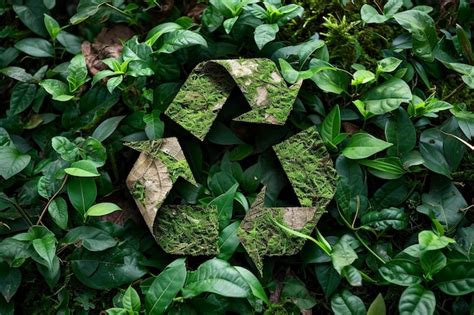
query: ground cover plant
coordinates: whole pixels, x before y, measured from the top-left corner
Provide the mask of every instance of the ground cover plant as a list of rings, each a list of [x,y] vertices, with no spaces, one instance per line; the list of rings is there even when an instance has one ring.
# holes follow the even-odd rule
[[[419,1],[415,0],[333,1],[225,0],[196,1],[148,0],[0,0],[0,90],[2,103],[0,121],[0,314],[228,314],[472,314],[474,310],[474,239],[473,210],[474,56],[472,50],[473,5],[468,0]],[[192,90],[178,93],[196,65],[202,61],[238,58],[266,58],[272,60],[289,86],[302,84],[285,125],[246,124],[232,119],[250,110],[242,95],[232,92],[202,143],[164,114],[178,94],[183,105],[195,99]],[[272,148],[293,135],[316,128],[310,139],[323,143],[335,168],[335,193],[311,236],[270,216],[258,223],[259,231],[275,231],[292,240],[306,241],[301,251],[293,255],[266,257],[261,266],[256,265],[241,243],[237,232],[247,213],[256,207],[301,207],[314,201],[301,199],[292,182],[302,178],[301,172],[286,173]],[[208,255],[169,255],[159,246],[147,228],[133,200],[145,198],[143,185],[135,185],[131,194],[125,181],[146,140],[179,137],[189,168],[176,161],[168,161],[176,183],[164,202],[172,210],[162,213],[163,229],[169,232],[163,246],[180,252],[183,238],[192,239],[200,225],[211,225],[218,243],[218,251],[209,251]],[[217,220],[211,220],[205,211],[199,217],[183,209],[178,218],[171,205],[217,210]],[[284,151],[283,156],[309,156],[304,167],[314,169],[319,160],[299,146],[293,151]],[[272,233],[249,236],[248,242],[269,240],[269,248],[287,244],[271,238]],[[181,181],[177,177],[194,177],[197,187]],[[190,248],[201,254],[202,248]]]

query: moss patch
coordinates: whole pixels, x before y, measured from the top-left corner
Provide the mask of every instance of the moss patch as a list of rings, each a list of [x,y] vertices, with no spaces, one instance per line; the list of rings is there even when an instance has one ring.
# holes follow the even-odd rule
[[[214,255],[219,253],[218,246],[218,227],[217,208],[214,206],[178,205],[167,205],[160,208],[154,224],[155,237],[159,245],[167,252],[172,254],[187,255]]]

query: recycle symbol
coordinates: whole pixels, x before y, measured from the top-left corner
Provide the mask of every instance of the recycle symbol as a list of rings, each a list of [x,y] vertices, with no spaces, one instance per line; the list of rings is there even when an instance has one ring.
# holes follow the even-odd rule
[[[298,207],[265,207],[265,185],[257,196],[241,223],[237,233],[241,243],[258,269],[262,272],[264,256],[293,255],[300,251],[305,240],[288,234],[274,222],[278,222],[307,236],[311,233],[335,192],[336,173],[329,155],[315,127],[311,127],[297,133],[272,147],[300,203]],[[200,63],[193,70],[164,114],[199,140],[204,141],[219,113],[232,93],[241,93],[252,110],[232,119],[241,122],[272,125],[284,125],[296,100],[302,82],[288,87],[274,63],[268,59],[236,59],[232,60],[213,60]],[[173,205],[163,204],[179,177],[196,186],[196,181],[177,137],[170,137],[157,140],[130,143],[131,147],[142,152],[130,172],[126,182],[147,225],[159,245],[169,254],[194,255],[215,255],[219,253],[219,214],[216,205]],[[177,229],[181,223],[191,227],[185,231]]]

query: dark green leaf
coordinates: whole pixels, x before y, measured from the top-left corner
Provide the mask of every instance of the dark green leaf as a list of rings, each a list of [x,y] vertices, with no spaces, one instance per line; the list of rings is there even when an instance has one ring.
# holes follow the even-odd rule
[[[390,207],[392,208],[387,208],[380,211],[374,211],[368,212],[362,215],[361,220],[361,224],[365,226],[373,228],[379,231],[384,231],[390,228],[398,230],[402,230],[406,228],[408,221],[408,217],[403,209]]]
[[[388,121],[385,128],[385,134],[387,141],[393,144],[393,147],[387,150],[389,154],[394,154],[399,155],[407,153],[411,151],[415,147],[416,143],[416,132],[415,128],[408,115],[404,109],[400,107],[399,109],[393,112],[393,116]]]
[[[54,57],[54,48],[47,40],[39,38],[27,38],[19,41],[15,43],[15,48],[29,55],[36,57]]]
[[[418,264],[409,260],[394,259],[380,267],[379,271],[382,276],[386,281],[402,286],[408,286],[422,282],[422,270]]]
[[[22,275],[20,271],[16,268],[12,268],[7,265],[4,261],[0,265],[0,284],[1,282],[0,291],[8,304],[17,291],[21,283]]]
[[[31,156],[26,154],[22,154],[20,151],[13,147],[3,146],[5,147],[0,147],[0,174],[4,179],[8,179],[22,171],[30,162]]]
[[[68,211],[66,201],[61,197],[56,197],[50,204],[48,207],[48,211],[52,219],[60,228],[64,230],[67,228],[68,218]]]
[[[10,99],[10,108],[7,115],[16,115],[21,113],[25,110],[32,104],[36,94],[36,85],[28,83],[23,83],[19,82],[21,83],[16,84],[12,91]]]
[[[71,244],[79,242],[85,248],[90,251],[102,251],[110,248],[115,246],[117,242],[113,237],[106,232],[100,229],[94,227],[86,226],[80,226],[70,230],[66,235],[62,241],[67,244]]]
[[[465,261],[466,262],[455,262],[449,264],[444,268],[436,275],[434,280],[438,288],[445,293],[449,295],[457,296],[466,295],[474,292],[474,263]]]
[[[335,315],[366,315],[366,309],[364,304],[362,300],[358,297],[346,290],[343,290],[342,292],[334,295],[331,300],[331,308]]]
[[[426,289],[422,286],[418,284],[414,284],[404,290],[400,299],[399,304],[399,309],[400,315],[430,315],[434,313],[436,305],[436,301],[435,296],[431,290]]]
[[[237,248],[240,243],[240,240],[237,235],[237,231],[240,225],[240,221],[236,221],[226,227],[220,232],[219,237],[219,254],[217,257],[223,260],[228,260],[233,254]]]
[[[95,182],[93,178],[80,178],[72,177],[68,179],[67,190],[68,196],[71,203],[76,210],[83,216],[86,212],[92,205],[95,201],[97,194],[97,190]]]

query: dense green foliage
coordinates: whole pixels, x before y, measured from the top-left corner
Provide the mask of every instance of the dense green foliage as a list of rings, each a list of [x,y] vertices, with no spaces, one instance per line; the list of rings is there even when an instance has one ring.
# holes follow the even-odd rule
[[[0,87],[2,107],[0,115],[0,314],[96,314],[105,309],[110,314],[212,314],[237,313],[296,314],[312,308],[316,314],[472,314],[474,310],[474,228],[472,211],[474,179],[473,133],[474,65],[472,30],[474,10],[469,0],[447,1],[395,0],[382,1],[316,0],[214,0],[204,3],[193,1],[117,0],[0,0]],[[271,147],[292,135],[316,125],[338,173],[336,192],[312,237],[267,219],[266,224],[307,240],[302,252],[289,257],[266,257],[261,276],[240,243],[237,232],[241,220],[265,185],[267,207],[298,206],[298,199]],[[123,143],[177,135],[199,188],[178,181],[166,204],[213,205],[229,219],[219,229],[219,254],[214,256],[180,257],[164,253],[144,225],[124,181],[138,154]],[[259,57],[273,60],[288,84],[304,81],[285,126],[248,125],[231,119],[249,110],[239,95],[232,95],[202,144],[163,114],[194,67],[205,60]],[[182,213],[183,229],[190,233],[198,220]],[[166,244],[179,244],[176,236]],[[139,186],[133,196],[140,198]]]

